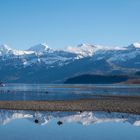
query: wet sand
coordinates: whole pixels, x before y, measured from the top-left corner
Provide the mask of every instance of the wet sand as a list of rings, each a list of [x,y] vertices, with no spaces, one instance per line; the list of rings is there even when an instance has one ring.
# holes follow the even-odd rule
[[[140,114],[140,97],[132,96],[134,97],[126,96],[98,96],[94,99],[84,99],[80,100],[56,101],[0,101],[0,109],[19,110],[26,110],[51,111],[100,111],[115,112],[132,113],[136,114]]]

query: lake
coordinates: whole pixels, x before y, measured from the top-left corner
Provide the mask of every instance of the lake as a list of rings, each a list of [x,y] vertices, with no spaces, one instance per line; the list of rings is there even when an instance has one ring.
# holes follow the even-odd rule
[[[78,85],[60,84],[6,84],[6,86],[2,87],[0,87],[0,100],[70,100],[75,99],[96,98],[97,95],[124,95],[139,96],[140,94],[140,86],[138,85],[94,85],[96,84],[92,85]]]
[[[0,136],[2,140],[38,140],[47,140],[45,139],[54,140],[71,140],[75,139],[80,140],[94,140],[92,139],[101,140],[116,140],[125,139],[130,140],[134,139],[135,140],[139,140],[140,138],[140,115],[129,114],[123,113],[117,113],[95,112],[63,112],[31,111],[21,111],[11,110],[13,111],[7,110],[0,110]]]
[[[74,140],[72,139],[81,140],[94,140],[92,139],[101,140],[119,140],[123,139],[130,140],[140,140],[140,115],[124,113],[110,112],[101,112],[97,111],[91,112],[59,112],[37,111],[10,110],[0,110],[0,138],[3,140],[47,140],[45,139],[54,140]],[[0,88],[0,100],[6,101],[7,100],[41,100],[67,100],[91,98],[96,98],[100,95],[115,95],[140,96],[140,85],[74,85],[40,84],[6,84],[6,86]]]

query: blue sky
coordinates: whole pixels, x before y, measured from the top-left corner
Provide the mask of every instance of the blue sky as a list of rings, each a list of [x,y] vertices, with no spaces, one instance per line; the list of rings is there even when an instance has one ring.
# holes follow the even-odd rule
[[[133,42],[140,42],[140,0],[0,0],[0,44],[5,43],[14,48],[21,49],[26,49],[38,43],[47,42],[50,47],[55,48],[62,48],[69,45],[76,45],[82,43],[98,44],[107,45],[127,45]]]

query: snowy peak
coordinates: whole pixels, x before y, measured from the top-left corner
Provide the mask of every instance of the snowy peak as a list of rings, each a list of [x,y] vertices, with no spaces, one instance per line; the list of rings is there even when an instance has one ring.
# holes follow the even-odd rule
[[[27,50],[29,51],[33,51],[37,53],[40,52],[46,52],[51,50],[48,46],[48,45],[44,43],[45,44],[39,44],[32,47]]]
[[[92,45],[85,43],[87,44],[84,43],[82,44],[77,45],[77,47],[81,48],[94,47],[96,47]]]
[[[0,55],[3,55],[4,53],[4,55],[10,52],[11,52],[12,49],[8,46],[5,44],[1,45],[0,46]]]
[[[30,51],[25,51],[13,49],[8,46],[9,45],[4,44],[2,45],[0,45],[0,56],[4,56],[2,55],[6,56],[5,55],[7,56],[12,55],[17,56],[29,54],[34,53]]]
[[[66,51],[77,54],[79,57],[80,55],[80,58],[93,56],[97,51],[102,51],[100,52],[109,51],[122,51],[127,49],[123,47],[113,46],[114,47],[99,45],[95,45],[85,44],[81,44],[75,47],[70,47],[72,46],[67,47]]]
[[[24,83],[32,83],[34,80],[34,83],[59,83],[64,82],[64,80],[69,78],[75,75],[92,73],[97,74],[125,74],[125,75],[129,74],[133,74],[140,71],[140,53],[139,44],[135,43],[126,47],[110,46],[98,45],[82,44],[75,46],[71,46],[64,49],[59,50],[55,49],[51,49],[45,44],[40,44],[33,47],[25,51],[21,50],[12,49],[5,45],[1,45],[0,50],[0,76],[2,81],[17,83],[19,82]],[[19,74],[16,72],[20,70]],[[55,73],[57,76],[52,75]],[[11,70],[12,67],[12,72]]]
[[[124,47],[128,50],[138,50],[139,52],[140,47],[140,43],[134,43],[130,44],[131,45]]]
[[[83,57],[92,56],[94,53],[98,48],[95,46],[88,44],[81,44],[75,47],[73,47],[71,46],[67,47],[66,51],[71,52],[69,53],[74,53],[80,56],[81,57]]]
[[[135,48],[140,49],[140,43],[133,43],[131,46]]]
[[[1,45],[0,46],[0,50],[7,51],[7,50],[11,50],[11,49],[8,45],[4,44],[3,44]]]
[[[24,50],[20,50],[12,49],[6,45],[0,45],[0,56],[11,56],[15,57],[20,56],[27,56],[31,54],[34,54],[38,56],[47,54],[49,53],[51,55],[56,57],[55,59],[57,60],[56,58],[60,58],[59,56],[61,55],[62,57],[62,51],[67,57],[69,53],[70,53],[74,54],[72,59],[80,59],[86,57],[91,57],[96,55],[97,54],[103,54],[104,52],[104,56],[107,55],[108,52],[113,51],[114,55],[115,54],[120,51],[122,52],[120,53],[126,53],[127,55],[129,50],[131,54],[133,52],[131,51],[132,49],[134,53],[139,53],[140,45],[140,43],[134,43],[126,47],[121,47],[115,46],[113,47],[101,45],[81,44],[76,46],[69,46],[65,49],[56,50],[54,49],[49,48],[47,44],[46,43],[40,44],[39,44],[32,47],[25,51]],[[64,59],[66,58],[61,58]]]

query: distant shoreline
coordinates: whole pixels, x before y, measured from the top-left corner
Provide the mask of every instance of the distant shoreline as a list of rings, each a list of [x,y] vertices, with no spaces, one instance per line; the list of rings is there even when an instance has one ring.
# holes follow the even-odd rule
[[[140,76],[136,76],[135,74],[135,76],[123,75],[105,75],[89,74],[82,74],[84,75],[80,75],[69,78],[63,83],[68,84],[140,84]]]
[[[80,100],[56,101],[0,101],[0,109],[17,110],[23,110],[48,111],[99,111],[114,112],[131,113],[136,114],[140,114],[140,97],[134,96],[107,96],[101,95],[94,99],[84,99]]]

